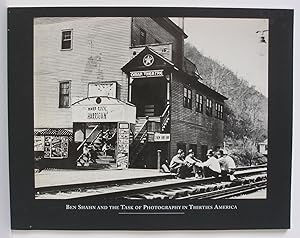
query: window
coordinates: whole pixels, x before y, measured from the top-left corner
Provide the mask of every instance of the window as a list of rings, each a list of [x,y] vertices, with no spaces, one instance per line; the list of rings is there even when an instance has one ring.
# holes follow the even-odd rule
[[[216,109],[216,117],[220,119],[223,119],[223,105],[222,105],[218,103],[216,103],[215,107],[216,107],[215,111]]]
[[[199,112],[203,112],[203,96],[199,94],[196,94],[196,111]]]
[[[208,98],[206,100],[206,113],[208,116],[212,116],[212,100]]]
[[[191,109],[192,109],[192,92],[191,90],[184,87],[184,107]]]
[[[70,30],[65,30],[63,31],[62,32],[62,40],[61,49],[64,50],[68,50],[72,49],[72,31]]]
[[[59,107],[62,108],[68,108],[70,105],[70,81],[66,81],[64,82],[59,82]]]
[[[145,45],[146,43],[146,31],[142,29],[140,29],[140,43],[141,45]]]

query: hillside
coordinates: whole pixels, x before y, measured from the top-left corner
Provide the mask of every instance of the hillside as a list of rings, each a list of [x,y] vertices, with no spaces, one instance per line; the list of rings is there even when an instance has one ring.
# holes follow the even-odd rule
[[[186,42],[185,47],[185,57],[194,62],[197,67],[198,71],[202,78],[202,82],[227,97],[229,99],[225,102],[225,106],[224,113],[225,111],[224,126],[225,142],[232,144],[241,144],[244,148],[246,142],[251,144],[253,146],[267,138],[267,126],[268,104],[268,99],[263,94],[256,90],[254,86],[250,85],[247,81],[237,77],[231,70],[210,58],[204,56],[192,45]]]

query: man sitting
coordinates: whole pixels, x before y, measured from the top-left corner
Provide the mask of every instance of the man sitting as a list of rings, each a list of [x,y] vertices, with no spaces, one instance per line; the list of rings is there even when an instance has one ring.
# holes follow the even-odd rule
[[[201,163],[201,166],[203,169],[205,177],[213,177],[211,176],[218,178],[221,173],[221,170],[219,162],[217,158],[214,154],[213,150],[209,149],[207,153],[208,160],[204,162]]]
[[[201,161],[196,158],[195,155],[195,154],[191,148],[188,152],[188,155],[186,157],[184,161],[187,167],[192,171],[189,172],[194,174],[196,178],[198,178],[200,177],[199,174],[201,171]]]
[[[235,171],[236,167],[234,160],[228,154],[226,150],[219,150],[217,153],[217,154],[219,158],[218,160],[221,168],[221,172],[222,176],[223,179],[231,181],[235,179],[234,175],[233,175]]]
[[[170,172],[175,173],[178,175],[180,171],[180,168],[185,165],[184,158],[184,151],[182,149],[178,149],[178,151],[176,155],[172,158],[169,166],[170,168]]]

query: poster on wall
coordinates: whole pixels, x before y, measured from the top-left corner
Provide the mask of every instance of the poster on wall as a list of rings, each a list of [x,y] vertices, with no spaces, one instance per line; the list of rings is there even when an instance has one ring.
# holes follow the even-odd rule
[[[11,229],[122,230],[289,229],[290,215],[292,139],[293,25],[294,10],[281,9],[160,8],[8,8],[8,65],[10,165],[11,217]],[[76,166],[76,160],[84,157],[86,166]],[[43,131],[45,137],[34,137],[34,131]],[[267,151],[257,148],[262,142]]]
[[[129,123],[118,123],[118,138],[117,143],[116,160],[116,164],[118,169],[127,169],[129,165],[129,138],[130,132]]]
[[[60,159],[67,158],[68,156],[68,137],[66,136],[45,136],[44,149],[44,158],[56,159]]]

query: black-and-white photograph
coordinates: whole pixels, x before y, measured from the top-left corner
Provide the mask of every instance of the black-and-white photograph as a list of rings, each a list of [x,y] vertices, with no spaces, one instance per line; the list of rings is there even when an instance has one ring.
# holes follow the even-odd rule
[[[93,198],[141,200],[148,199],[267,199],[268,129],[268,87],[269,19],[255,18],[147,17],[35,17],[33,23],[33,34],[34,134],[34,169],[35,199],[62,199]]]

